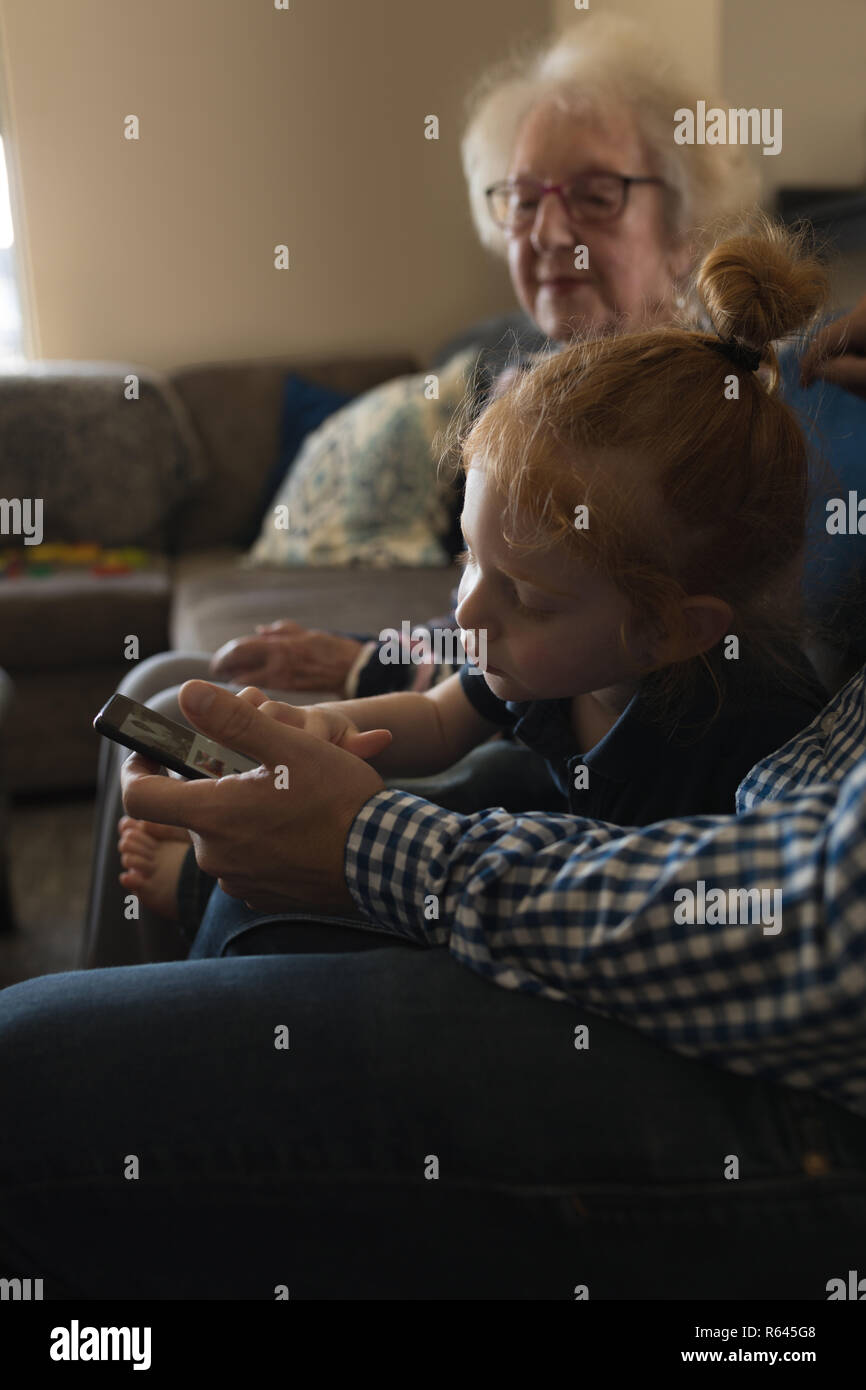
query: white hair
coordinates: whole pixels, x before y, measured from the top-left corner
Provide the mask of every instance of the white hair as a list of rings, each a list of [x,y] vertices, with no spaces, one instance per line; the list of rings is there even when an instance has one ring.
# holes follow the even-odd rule
[[[470,98],[470,115],[461,146],[473,218],[482,243],[503,254],[506,238],[490,217],[484,190],[506,176],[519,131],[526,116],[539,105],[553,102],[597,125],[625,111],[631,116],[653,167],[651,172],[665,180],[665,211],[668,232],[673,242],[692,241],[696,246],[712,234],[712,223],[742,214],[755,204],[760,182],[741,145],[676,145],[673,138],[675,110],[686,107],[694,110],[699,97],[709,106],[723,104],[707,92],[694,89],[640,25],[616,15],[595,15],[582,20],[552,44],[514,55],[484,75]]]

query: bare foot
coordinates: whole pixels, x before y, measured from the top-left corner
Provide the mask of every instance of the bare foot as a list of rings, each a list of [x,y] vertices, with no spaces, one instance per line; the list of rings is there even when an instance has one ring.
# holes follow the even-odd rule
[[[142,904],[157,915],[170,920],[178,918],[177,889],[182,865],[191,843],[189,833],[181,827],[173,827],[123,816],[118,823],[118,848],[123,866],[119,879],[122,886],[137,896]]]

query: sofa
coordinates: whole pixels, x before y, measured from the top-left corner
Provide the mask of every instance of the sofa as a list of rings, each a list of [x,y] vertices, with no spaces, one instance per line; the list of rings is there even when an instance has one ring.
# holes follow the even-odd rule
[[[457,577],[454,567],[390,570],[330,568],[246,569],[238,564],[253,535],[264,482],[277,452],[283,383],[290,372],[337,391],[354,394],[419,368],[406,356],[383,354],[316,362],[282,359],[195,365],[164,374],[129,363],[40,362],[0,377],[0,447],[4,497],[42,502],[42,556],[46,547],[96,546],[118,552],[97,564],[71,563],[65,550],[53,563],[0,573],[0,660],[14,683],[17,696],[6,720],[7,782],[14,792],[89,788],[95,783],[98,743],[91,719],[135,661],[169,648],[211,652],[261,622],[288,616],[310,626],[361,633],[445,610]],[[0,547],[27,550],[20,536],[0,535]],[[128,548],[136,548],[132,563],[123,564]]]

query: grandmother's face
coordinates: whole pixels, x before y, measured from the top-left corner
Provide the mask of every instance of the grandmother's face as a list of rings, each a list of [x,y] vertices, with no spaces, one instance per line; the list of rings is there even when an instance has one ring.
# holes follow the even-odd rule
[[[519,301],[548,337],[564,343],[577,334],[610,332],[614,327],[632,329],[670,317],[676,277],[687,268],[687,252],[670,244],[663,218],[663,188],[655,184],[631,185],[623,212],[614,222],[598,223],[571,219],[561,199],[552,193],[541,198],[532,224],[507,238],[509,271]],[[556,106],[544,104],[534,109],[521,126],[508,173],[509,178],[530,177],[544,183],[562,183],[588,171],[606,171],[632,176],[655,176],[632,119],[626,114],[602,128]],[[575,269],[575,247],[586,245],[588,269]]]

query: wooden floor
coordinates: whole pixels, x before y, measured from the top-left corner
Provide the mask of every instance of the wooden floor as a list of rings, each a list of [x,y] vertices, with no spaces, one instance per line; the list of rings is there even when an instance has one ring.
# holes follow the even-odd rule
[[[89,883],[94,797],[81,795],[72,797],[53,796],[44,800],[26,799],[12,804],[9,844],[13,898],[17,917],[17,930],[0,935],[0,988],[34,976],[75,968],[83,927]]]

